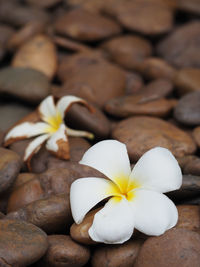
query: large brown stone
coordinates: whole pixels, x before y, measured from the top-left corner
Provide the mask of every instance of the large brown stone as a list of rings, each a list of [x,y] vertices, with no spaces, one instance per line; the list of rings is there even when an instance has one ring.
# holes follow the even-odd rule
[[[158,54],[162,57],[168,62],[176,67],[180,68],[185,67],[195,67],[199,68],[200,66],[200,59],[199,48],[200,40],[199,42],[200,26],[200,22],[198,21],[193,21],[195,22],[190,22],[181,26],[173,31],[172,33],[165,38],[158,44],[157,49]]]
[[[135,267],[170,267],[168,266],[175,267],[179,266],[186,267],[192,266],[195,267],[199,267],[200,261],[200,235],[192,231],[187,230],[183,229],[173,229],[168,231],[164,234],[158,237],[152,237],[147,240],[142,247],[139,253],[138,257],[136,261]]]
[[[177,3],[177,8],[188,13],[197,14],[199,15],[200,13],[200,8],[199,1],[197,0],[189,0],[191,1],[183,0],[178,0]]]
[[[7,149],[1,148],[0,149],[0,193],[7,190],[12,185],[18,174],[20,170],[21,166],[21,161],[19,156],[14,152]]]
[[[73,241],[70,237],[71,236],[63,235],[51,235],[49,236],[48,237],[49,247],[46,253],[40,262],[40,266],[49,267],[80,267],[85,266],[85,265],[88,261],[90,257],[90,251],[88,247],[79,244]]]
[[[0,220],[0,265],[5,267],[16,266],[27,266],[35,262],[41,258],[45,253],[48,247],[48,243],[46,234],[40,229],[32,224],[20,221],[10,220]]]
[[[159,146],[164,147],[168,149],[173,153],[175,157],[181,157],[185,155],[194,153],[196,149],[196,145],[190,136],[186,133],[175,126],[163,120],[157,118],[153,118],[141,116],[136,117],[132,117],[119,122],[113,130],[112,137],[126,144],[131,161],[135,161],[139,159],[145,152],[154,147]]]
[[[44,1],[36,0],[25,0],[25,1],[27,4],[35,6],[41,8],[50,8],[61,2],[63,0],[42,0]]]
[[[55,26],[56,32],[73,38],[82,41],[95,41],[103,39],[120,33],[121,29],[119,25],[114,21],[102,15],[98,14],[94,14],[86,10],[82,9],[75,9],[66,13],[56,21]]]

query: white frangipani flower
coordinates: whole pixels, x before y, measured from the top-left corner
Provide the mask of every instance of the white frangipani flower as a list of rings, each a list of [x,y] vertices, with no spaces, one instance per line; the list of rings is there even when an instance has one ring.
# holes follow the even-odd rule
[[[69,159],[69,147],[68,140],[67,136],[75,136],[93,138],[93,134],[85,131],[80,131],[71,129],[65,125],[64,120],[65,115],[73,103],[79,103],[83,104],[92,112],[92,108],[84,100],[75,96],[63,96],[55,105],[53,96],[49,96],[42,101],[37,110],[41,121],[36,123],[30,122],[24,122],[17,125],[10,130],[5,137],[4,146],[7,146],[16,141],[37,136],[34,140],[30,142],[25,151],[24,160],[29,165],[31,159],[34,154],[38,152],[38,151],[46,140],[46,148],[58,157],[64,159]]]
[[[80,163],[94,168],[106,175],[109,179],[93,177],[83,178],[77,180],[71,185],[70,198],[72,214],[74,219],[77,224],[81,223],[87,213],[99,202],[107,198],[110,198],[103,208],[95,214],[93,223],[89,230],[89,235],[94,241],[113,244],[122,243],[126,241],[132,236],[134,228],[148,235],[160,235],[177,224],[178,217],[178,213],[175,205],[164,193],[180,188],[182,181],[182,173],[177,161],[169,150],[161,147],[157,147],[150,150],[143,155],[131,171],[130,164],[126,148],[124,144],[114,140],[105,140],[96,144],[85,153]]]

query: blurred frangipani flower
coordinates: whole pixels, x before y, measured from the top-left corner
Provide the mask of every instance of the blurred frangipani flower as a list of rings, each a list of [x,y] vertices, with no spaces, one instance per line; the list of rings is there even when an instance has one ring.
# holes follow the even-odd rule
[[[64,118],[67,111],[68,111],[72,104],[76,103],[80,103],[84,105],[91,111],[93,110],[91,106],[88,105],[86,101],[78,97],[69,95],[63,97],[55,104],[53,96],[49,96],[42,101],[38,108],[39,117],[41,121],[35,123],[31,122],[24,122],[17,125],[10,130],[5,137],[4,146],[7,146],[11,144],[16,141],[37,136],[34,140],[30,142],[26,148],[24,156],[24,160],[30,168],[30,161],[33,155],[38,152],[44,142],[46,141],[46,148],[58,157],[62,159],[69,159],[69,147],[68,136],[77,136],[82,137],[93,138],[93,134],[88,132],[84,131],[75,130],[71,129],[65,125]]]
[[[81,223],[87,213],[98,203],[105,199],[109,198],[104,207],[95,214],[92,225],[89,230],[89,236],[95,241],[110,244],[119,244],[128,240],[133,234],[134,228],[148,235],[158,236],[176,225],[178,218],[177,208],[174,204],[164,193],[174,190],[179,189],[182,183],[182,173],[177,161],[169,150],[161,147],[156,147],[146,152],[139,160],[131,171],[129,159],[125,145],[115,140],[106,140],[98,143],[91,147],[84,155],[80,163],[96,169],[108,177],[108,179],[94,177],[82,178],[73,182],[70,193],[70,199],[72,214],[74,219],[77,224]]]

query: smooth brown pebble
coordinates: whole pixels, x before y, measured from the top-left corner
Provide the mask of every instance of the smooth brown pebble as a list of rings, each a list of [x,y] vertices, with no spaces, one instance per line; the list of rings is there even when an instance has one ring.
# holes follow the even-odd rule
[[[185,165],[183,170],[184,174],[199,175],[200,175],[200,158],[198,157],[196,157],[196,158],[190,161]]]
[[[127,71],[126,74],[126,88],[125,93],[126,95],[130,95],[138,92],[144,85],[144,83],[142,78],[139,74],[132,72]]]
[[[80,267],[85,266],[85,265],[88,261],[90,257],[90,251],[88,247],[78,244],[72,240],[70,236],[66,235],[52,235],[48,236],[49,247],[46,253],[40,262],[41,266],[48,267]]]
[[[41,258],[45,253],[48,247],[48,243],[46,234],[40,229],[32,224],[21,221],[9,220],[0,220],[0,265],[5,267],[16,266],[27,266],[35,262]]]
[[[63,1],[61,0],[41,0],[43,1],[37,0],[25,0],[25,1],[28,5],[32,5],[40,8],[50,8],[60,3],[61,2]]]
[[[178,205],[177,207],[179,216],[177,225],[174,227],[179,228],[183,228],[188,230],[195,231],[200,233],[200,208],[199,206],[191,205]]]
[[[4,192],[5,191],[9,188],[10,188],[14,181],[17,177],[21,167],[22,163],[20,157],[14,152],[10,150],[4,148],[0,148],[0,193]]]
[[[200,6],[198,0],[189,0],[191,1],[185,0],[181,0],[177,1],[177,7],[178,9],[186,12],[186,13],[190,13],[199,15],[200,13]]]
[[[195,141],[199,148],[200,146],[200,126],[199,126],[195,128],[194,129],[192,133],[193,137]]]
[[[192,231],[187,230],[183,229],[173,229],[168,231],[164,234],[158,237],[151,237],[145,242],[140,251],[134,266],[137,267],[170,267],[168,266],[175,267],[179,266],[186,267],[192,266],[195,267],[199,267],[200,261],[200,235]]]
[[[56,71],[57,67],[57,60],[56,49],[53,43],[50,39],[50,38],[44,35],[36,35],[21,46],[14,56],[14,57],[11,64],[14,68],[15,67],[31,68],[41,72],[51,79],[54,75]]]
[[[158,118],[153,118],[142,116],[136,116],[123,120],[116,125],[112,132],[112,138],[120,141],[126,144],[131,161],[135,161],[139,159],[145,152],[154,147],[159,146],[164,147],[168,149],[172,152],[175,157],[181,157],[188,154],[192,154],[196,151],[196,146],[193,140],[187,133],[175,126],[170,123],[165,121]]]
[[[144,242],[138,239],[134,239],[136,240],[130,240],[124,243],[125,244],[115,245],[109,245],[105,246],[97,247],[93,253],[91,263],[92,263],[92,267],[125,267],[123,266],[129,267],[133,267],[133,266],[142,244]]]

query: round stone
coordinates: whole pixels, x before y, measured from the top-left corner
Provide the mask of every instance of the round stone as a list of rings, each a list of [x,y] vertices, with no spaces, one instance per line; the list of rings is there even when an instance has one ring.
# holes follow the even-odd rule
[[[21,221],[9,220],[3,219],[5,220],[0,220],[0,260],[1,258],[0,264],[4,264],[1,266],[27,266],[35,262],[41,258],[45,253],[48,247],[47,236],[42,230],[35,226],[31,224]]]
[[[39,71],[27,68],[20,68],[8,67],[0,70],[0,93],[5,93],[26,101],[26,102],[33,103],[37,103],[44,99],[49,93],[50,87],[50,85],[47,76],[40,72]]]
[[[20,170],[21,166],[21,160],[18,154],[10,150],[2,148],[0,148],[0,193],[8,189],[12,185],[18,174]]]
[[[200,124],[200,92],[192,92],[194,93],[190,93],[182,97],[178,102],[174,110],[174,116],[177,121],[186,125],[194,126]]]
[[[181,157],[185,155],[194,153],[196,149],[196,145],[192,139],[187,133],[180,129],[170,123],[160,119],[142,116],[131,117],[127,119],[123,120],[116,125],[112,132],[112,137],[126,144],[131,161],[135,161],[139,159],[145,152],[154,147],[159,146],[164,147],[168,149],[173,153],[175,157]]]
[[[191,266],[195,267],[199,267],[200,259],[200,235],[192,231],[187,230],[183,229],[173,229],[168,231],[164,234],[158,237],[152,237],[146,240],[139,253],[138,257],[136,261],[135,267],[157,267],[155,266],[164,267],[169,267],[167,266],[175,267],[179,266],[186,267]]]
[[[55,26],[55,30],[60,34],[64,35],[69,36],[77,40],[84,41],[97,41],[120,33],[121,29],[119,25],[114,21],[102,15],[98,14],[94,14],[86,10],[78,8],[79,9],[74,9],[68,12],[63,15],[56,21]]]
[[[44,1],[36,0],[25,0],[25,1],[27,4],[35,6],[41,8],[50,8],[61,2],[63,0],[42,0]]]

